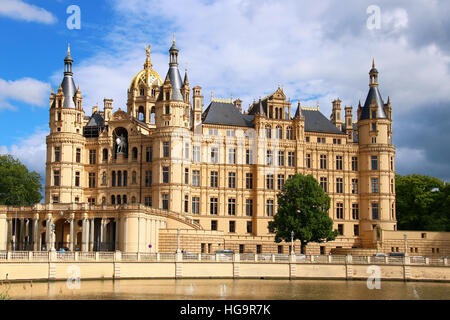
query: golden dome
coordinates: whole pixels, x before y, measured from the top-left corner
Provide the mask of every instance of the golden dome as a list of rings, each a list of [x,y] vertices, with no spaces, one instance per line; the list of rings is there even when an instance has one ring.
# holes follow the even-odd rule
[[[130,86],[130,90],[135,88],[139,88],[142,85],[147,86],[151,86],[156,84],[160,87],[163,83],[163,82],[159,75],[156,71],[152,69],[152,64],[150,58],[150,44],[149,46],[146,50],[147,57],[144,65],[144,69],[139,72],[132,80]]]

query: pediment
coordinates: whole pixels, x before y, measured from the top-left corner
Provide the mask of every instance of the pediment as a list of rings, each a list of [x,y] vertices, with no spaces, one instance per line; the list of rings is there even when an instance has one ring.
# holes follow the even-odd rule
[[[112,120],[129,120],[129,117],[127,113],[123,111],[119,108],[119,110],[114,113],[112,118],[114,119]]]

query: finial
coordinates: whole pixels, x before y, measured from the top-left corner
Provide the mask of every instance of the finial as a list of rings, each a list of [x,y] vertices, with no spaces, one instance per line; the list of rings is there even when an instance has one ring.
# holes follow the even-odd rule
[[[148,46],[146,50],[146,61],[144,65],[144,68],[147,69],[152,67],[151,58],[150,60],[151,45],[148,45]]]
[[[188,66],[188,62],[186,62],[185,72],[186,71],[187,73]]]
[[[175,44],[175,33],[173,33],[173,44]]]
[[[151,49],[151,45],[149,44],[147,49],[146,50],[147,58],[151,57],[150,56]]]
[[[372,69],[373,68],[375,68],[375,62],[373,57]]]
[[[211,91],[211,102],[213,99],[213,91]]]
[[[51,94],[53,94],[54,93],[53,86],[51,89]]]
[[[67,55],[70,56],[70,43],[68,43]]]
[[[231,102],[233,102],[233,96],[231,92]]]

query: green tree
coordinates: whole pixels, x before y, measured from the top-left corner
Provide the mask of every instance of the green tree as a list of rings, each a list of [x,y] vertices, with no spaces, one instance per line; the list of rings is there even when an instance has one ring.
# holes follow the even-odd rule
[[[41,178],[40,174],[34,171],[30,172],[25,165],[24,165],[18,160],[9,155],[0,155],[0,205],[25,206],[32,205],[39,202],[42,198],[41,192],[42,190],[42,186],[40,182]]]
[[[268,225],[269,231],[275,233],[275,241],[278,243],[284,240],[287,242],[291,240],[291,232],[294,231],[294,240],[301,240],[301,252],[304,253],[305,246],[310,242],[322,242],[334,240],[338,234],[337,230],[333,230],[333,220],[329,217],[328,212],[330,205],[330,198],[323,190],[315,178],[311,175],[306,176],[298,174],[287,181],[278,195],[278,211],[273,220]]]
[[[448,217],[450,208],[449,191],[449,185],[437,178],[423,175],[413,174],[404,176],[396,175],[396,213],[399,230],[417,230],[440,231],[450,231],[448,228]]]

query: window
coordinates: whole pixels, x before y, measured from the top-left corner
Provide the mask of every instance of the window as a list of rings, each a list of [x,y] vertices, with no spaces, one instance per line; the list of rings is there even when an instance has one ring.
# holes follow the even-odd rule
[[[266,177],[266,189],[271,190],[275,189],[274,188],[274,175],[272,174],[268,174]]]
[[[115,196],[113,195],[111,195],[111,204],[114,205],[115,205]]]
[[[317,143],[323,143],[323,145],[326,141],[325,138],[318,137],[317,139]]]
[[[58,170],[54,170],[54,186],[60,186],[60,171]]]
[[[185,147],[184,151],[185,159],[189,160],[190,152],[190,150],[189,143],[185,143]]]
[[[199,199],[201,198],[197,197],[192,197],[192,214],[197,214],[198,216],[199,212],[199,208],[200,204]]]
[[[252,221],[247,221],[247,225],[246,228],[247,226],[246,230],[247,228],[247,233],[252,233]]]
[[[89,188],[95,188],[95,173],[89,173]]]
[[[372,143],[376,143],[376,137],[372,137]]]
[[[335,139],[337,138],[333,139],[333,144],[339,144],[340,146],[341,142],[341,139]]]
[[[229,172],[228,175],[228,187],[231,188],[236,188],[236,173],[234,172]]]
[[[344,225],[342,224],[338,224],[338,234],[342,236],[344,233]]]
[[[184,184],[188,185],[189,183],[189,169],[187,168],[185,168],[185,175]]]
[[[133,147],[132,152],[132,160],[136,161],[138,157],[138,149],[135,147]]]
[[[310,137],[308,136],[305,137],[305,142],[309,143],[310,141]]]
[[[228,149],[228,163],[231,164],[235,164],[236,162],[236,149],[232,148]]]
[[[246,199],[246,216],[253,216],[253,200],[251,199]]]
[[[336,156],[336,170],[343,170],[343,156]]]
[[[378,156],[371,156],[371,169],[374,170],[378,170]]]
[[[395,220],[395,207],[394,203],[392,203],[391,208],[391,219],[394,220]]]
[[[285,175],[283,174],[278,174],[277,179],[277,190],[282,190],[283,187],[285,182]]]
[[[357,220],[359,219],[359,204],[353,203],[352,206],[352,219]]]
[[[284,166],[285,164],[285,155],[284,151],[278,151],[278,165],[280,166]]]
[[[200,162],[200,146],[193,146],[193,162]]]
[[[392,178],[390,182],[390,187],[391,193],[394,193],[394,181]]]
[[[212,136],[217,136],[218,134],[218,130],[216,129],[209,129],[209,135]]]
[[[211,223],[211,230],[217,230],[217,220],[212,220]]]
[[[126,187],[127,185],[127,171],[125,171],[127,170],[123,171],[123,186]]]
[[[198,186],[196,187],[200,186],[200,171],[198,170],[193,170],[192,175],[192,185],[194,186]]]
[[[320,177],[320,184],[323,189],[324,192],[327,192],[327,178],[325,177]]]
[[[165,114],[170,114],[170,106],[166,105],[165,108]],[[170,99],[165,99],[168,100]]]
[[[311,168],[311,154],[306,154],[305,164],[306,168]]]
[[[377,130],[377,126],[375,122],[373,122],[372,125],[372,131],[376,131]]]
[[[76,150],[76,162],[79,163],[81,162],[81,150],[82,149],[78,148]]]
[[[61,149],[60,147],[56,147],[54,148],[55,162],[60,162],[60,155]]]
[[[352,171],[357,171],[358,169],[358,157],[352,157]]]
[[[146,162],[151,162],[152,160],[153,152],[153,148],[151,147],[147,147],[146,150]]]
[[[266,137],[267,139],[271,139],[272,135],[271,134],[271,128],[270,126],[266,126],[265,130],[266,132]]]
[[[164,167],[162,168],[163,176],[163,183],[169,183],[169,167]]]
[[[327,169],[327,156],[323,154],[321,154],[320,157],[320,169]]]
[[[189,207],[189,195],[186,194],[184,198],[184,212],[186,213],[190,212],[188,211]]]
[[[343,193],[343,178],[336,178],[336,193]]]
[[[273,165],[273,154],[272,150],[267,150],[266,153],[266,165]]]
[[[75,187],[79,187],[80,185],[80,172],[75,172]]]
[[[212,147],[211,150],[211,162],[214,163],[218,163],[218,148],[216,147]]]
[[[359,236],[359,226],[360,225],[356,224],[354,226],[354,236]]]
[[[123,204],[127,204],[127,195],[123,195]],[[95,200],[94,197],[93,200]]]
[[[372,219],[375,220],[379,219],[379,204],[377,203],[372,203]]]
[[[228,215],[236,215],[236,199],[232,198],[229,198],[228,201]]]
[[[113,170],[111,174],[112,176],[112,180],[111,178],[112,183],[112,187],[115,187],[116,185],[116,172],[114,171]]]
[[[267,216],[271,216],[270,217],[274,215],[274,200],[267,200],[266,203],[266,212]]]
[[[152,197],[150,196],[146,196],[144,199],[145,206],[150,207],[152,207]]]
[[[169,142],[163,142],[163,157],[166,158],[170,157],[170,146]]]
[[[96,150],[89,150],[89,164],[96,164]]]
[[[283,137],[282,132],[282,128],[278,126],[276,128],[276,137],[277,139],[281,139],[283,138],[282,135]]]
[[[211,187],[213,188],[217,188],[218,186],[218,172],[216,171],[211,171],[210,184]]]
[[[344,219],[343,207],[343,203],[336,203],[336,219]]]
[[[394,159],[392,156],[390,159],[390,166],[392,172],[394,169]]]
[[[251,173],[246,173],[246,189],[252,189],[253,187],[253,174]]]
[[[229,137],[234,137],[235,135],[235,131],[233,130],[226,130],[226,136]]]
[[[262,252],[262,246],[260,245],[256,245],[256,252],[257,254],[261,254]]]
[[[378,178],[372,178],[371,181],[372,189],[372,193],[377,193],[379,192],[378,183]]]
[[[122,173],[123,172],[119,171],[117,173],[117,185],[118,187],[122,186]]]
[[[239,253],[244,253],[244,248],[246,247],[242,244],[240,244],[239,247]]]
[[[288,152],[288,166],[291,167],[295,167],[295,152],[291,151],[293,152]]]
[[[153,171],[149,170],[145,172],[145,187],[150,187],[152,184],[152,172]]]
[[[210,214],[213,215],[217,215],[218,213],[218,198],[210,198]]]
[[[293,140],[292,127],[288,126],[290,127],[287,127],[286,132],[286,139],[289,140]]]
[[[162,194],[162,206],[163,210],[168,210],[169,208],[169,195],[167,194]]]
[[[108,149],[104,148],[106,149],[103,149],[103,159],[101,160],[106,161],[108,160]]]
[[[253,164],[253,153],[251,149],[246,149],[246,163],[247,165],[252,164]]]
[[[277,248],[277,253],[279,254],[283,254],[283,246],[282,245],[278,245]]]
[[[229,221],[229,231],[230,233],[234,233],[235,231],[235,221]]]
[[[358,194],[358,179],[352,179],[352,194]]]

